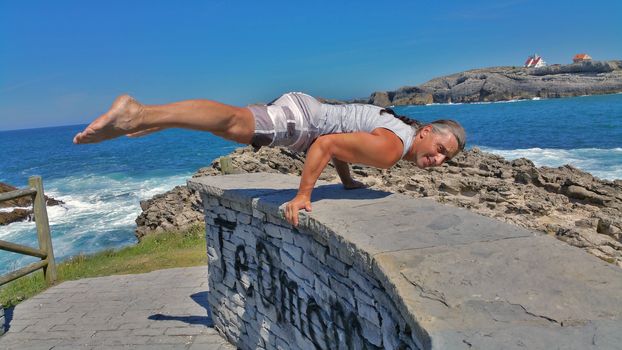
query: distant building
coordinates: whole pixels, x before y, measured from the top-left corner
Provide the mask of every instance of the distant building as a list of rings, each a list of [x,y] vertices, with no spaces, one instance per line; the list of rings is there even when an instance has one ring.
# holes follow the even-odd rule
[[[536,54],[532,55],[534,56],[529,56],[527,60],[526,61],[524,66],[530,68],[541,67],[546,66],[546,62],[542,59],[542,57]]]
[[[576,63],[588,61],[591,61],[592,59],[588,54],[582,53],[580,54],[576,54],[573,58],[573,62]]]

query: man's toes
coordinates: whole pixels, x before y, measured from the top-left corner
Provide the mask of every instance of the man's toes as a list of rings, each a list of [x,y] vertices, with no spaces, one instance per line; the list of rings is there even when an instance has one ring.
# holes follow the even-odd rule
[[[86,129],[79,133],[75,135],[74,139],[74,143],[82,144],[87,143],[92,143],[95,132],[94,130],[90,128],[86,128]]]

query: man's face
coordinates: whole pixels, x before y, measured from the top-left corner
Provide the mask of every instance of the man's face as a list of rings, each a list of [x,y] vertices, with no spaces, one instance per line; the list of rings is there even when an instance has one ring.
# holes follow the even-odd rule
[[[420,168],[425,168],[433,166],[439,166],[454,155],[458,153],[458,144],[454,135],[450,133],[434,133],[431,126],[425,126],[417,135],[414,144],[413,143],[414,154],[411,160]]]

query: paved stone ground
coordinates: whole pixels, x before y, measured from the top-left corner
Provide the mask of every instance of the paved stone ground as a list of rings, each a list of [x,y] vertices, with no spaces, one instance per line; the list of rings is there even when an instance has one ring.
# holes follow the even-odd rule
[[[198,267],[168,269],[142,274],[112,276],[65,282],[53,287],[7,311],[8,332],[0,338],[0,350],[23,349],[197,349],[235,349],[215,331],[207,307],[208,282],[206,266]]]

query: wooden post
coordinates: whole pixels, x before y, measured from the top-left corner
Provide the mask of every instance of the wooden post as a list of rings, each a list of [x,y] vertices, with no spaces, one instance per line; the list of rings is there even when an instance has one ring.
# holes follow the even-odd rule
[[[223,174],[224,175],[233,173],[233,167],[232,162],[230,157],[226,156],[222,156],[219,160],[222,175]]]
[[[52,244],[46,206],[46,202],[43,187],[41,176],[31,176],[28,182],[30,187],[37,191],[33,199],[33,209],[36,225],[39,244],[39,248],[47,253],[47,265],[43,268],[45,279],[48,285],[53,284],[56,280],[57,276]]]

